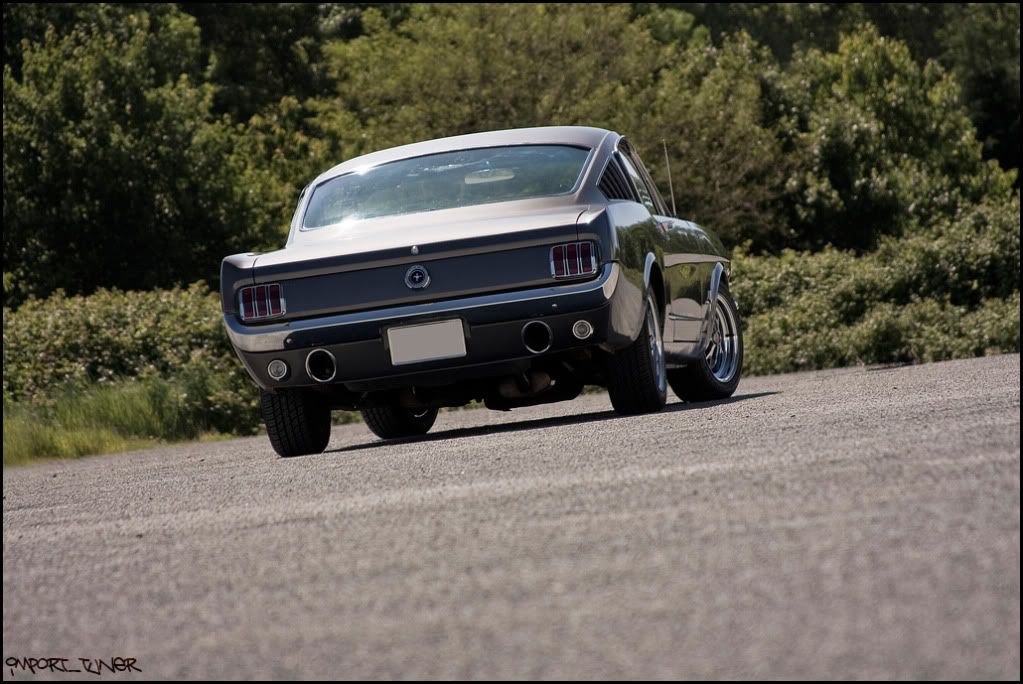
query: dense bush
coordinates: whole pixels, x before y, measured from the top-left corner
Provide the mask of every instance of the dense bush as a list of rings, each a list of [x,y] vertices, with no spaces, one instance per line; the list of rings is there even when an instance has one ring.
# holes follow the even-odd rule
[[[1020,232],[1018,192],[1001,199],[994,197],[902,239],[886,238],[877,250],[862,256],[832,248],[813,253],[788,250],[777,256],[755,256],[738,249],[734,262],[733,290],[745,319],[748,347],[746,372],[765,373],[863,363],[936,360],[1019,349]],[[259,426],[255,389],[234,357],[224,333],[217,296],[200,283],[185,289],[145,292],[101,291],[90,297],[55,295],[46,300],[31,300],[15,311],[4,310],[4,361],[3,390],[5,402],[51,404],[63,394],[130,380],[168,382],[176,398],[171,415],[186,417],[186,424],[219,431],[250,432]],[[176,434],[172,423],[157,434]]]
[[[889,363],[919,363],[1019,351],[1020,297],[1018,292],[1007,299],[985,299],[978,308],[952,305],[948,300],[920,299],[901,306],[885,302],[877,303],[852,324],[844,324],[822,297],[807,296],[773,310],[745,318],[744,325],[747,353],[744,367],[748,374],[763,374],[864,364]]]
[[[45,300],[31,300],[15,311],[4,309],[3,358],[3,394],[5,402],[53,404],[62,394],[80,392],[97,385],[113,385],[132,378],[144,382],[163,380],[171,382],[181,407],[173,411],[208,429],[246,433],[259,427],[257,392],[235,357],[224,332],[217,296],[200,283],[185,289],[143,292],[100,291],[90,297],[54,295]]]
[[[854,254],[830,248],[814,253],[785,250],[781,255],[751,257],[739,249],[736,255],[735,291],[748,314],[760,314],[806,295],[825,298],[840,320],[848,322],[861,315],[871,304],[882,301],[897,304],[909,303],[914,298],[948,297],[956,305],[975,305],[985,298],[1005,298],[1020,289],[1020,262],[1019,193],[1002,200],[991,199],[916,235],[901,239],[886,239],[876,251],[856,259]]]
[[[1007,200],[991,199],[916,235],[899,240],[887,238],[877,251],[861,256],[831,248],[813,254],[788,250],[778,256],[752,256],[740,250],[734,263],[733,290],[745,319],[748,350],[746,357],[747,371],[758,374],[863,363],[920,362],[1019,350],[1020,260],[1019,193]]]

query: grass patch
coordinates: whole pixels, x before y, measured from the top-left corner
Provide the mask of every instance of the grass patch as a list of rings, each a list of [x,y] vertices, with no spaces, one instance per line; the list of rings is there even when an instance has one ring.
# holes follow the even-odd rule
[[[108,429],[98,428],[69,428],[40,422],[29,415],[22,414],[8,417],[5,412],[3,432],[3,467],[7,467],[26,464],[39,459],[56,458],[75,458],[91,454],[110,453],[153,446],[157,443],[153,440],[125,437]]]
[[[147,381],[129,382],[82,391],[69,392],[46,404],[23,405],[5,402],[3,432],[4,467],[46,458],[74,458],[91,454],[114,452],[155,445],[164,442],[196,439],[209,431],[206,421],[196,414],[183,384],[156,379]]]

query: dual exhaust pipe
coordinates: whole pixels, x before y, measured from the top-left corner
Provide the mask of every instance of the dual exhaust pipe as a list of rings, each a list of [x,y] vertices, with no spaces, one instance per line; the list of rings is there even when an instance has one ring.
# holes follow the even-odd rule
[[[335,379],[337,372],[337,364],[335,356],[329,350],[318,348],[309,352],[305,361],[305,369],[309,377],[320,383],[329,383]],[[521,339],[525,348],[532,354],[542,354],[549,350],[553,341],[553,332],[548,324],[540,320],[532,320],[523,325],[521,332]],[[593,332],[593,327],[588,321],[580,320],[575,322],[572,329],[573,334],[577,339],[584,340],[591,336]],[[270,375],[276,379],[282,379],[277,377],[272,371]]]
[[[329,350],[318,348],[309,352],[305,361],[305,369],[308,376],[319,383],[329,383],[336,377],[337,369],[336,357]],[[553,336],[551,329],[546,323],[538,320],[527,322],[521,329],[521,336],[523,344],[528,351],[533,354],[540,354],[546,352],[551,347]]]

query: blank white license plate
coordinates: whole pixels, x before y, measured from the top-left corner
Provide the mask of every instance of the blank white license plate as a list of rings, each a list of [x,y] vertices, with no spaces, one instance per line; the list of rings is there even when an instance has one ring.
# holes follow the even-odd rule
[[[457,319],[391,328],[387,330],[388,344],[393,366],[461,357],[466,356],[466,349],[462,321]]]

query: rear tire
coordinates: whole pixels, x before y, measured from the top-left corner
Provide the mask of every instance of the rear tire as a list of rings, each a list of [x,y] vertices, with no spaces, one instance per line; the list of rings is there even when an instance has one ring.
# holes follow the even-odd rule
[[[608,362],[608,391],[614,410],[620,414],[631,415],[660,411],[665,406],[667,387],[661,328],[657,307],[652,294],[648,290],[643,324],[638,338],[628,346],[615,353]]]
[[[271,444],[276,452],[283,457],[290,457],[324,452],[329,441],[331,429],[331,413],[329,405],[313,392],[293,389],[284,389],[274,393],[265,391],[261,393],[261,410]]]
[[[682,368],[669,370],[667,376],[671,388],[680,399],[689,402],[711,401],[728,398],[735,392],[740,380],[744,351],[741,321],[737,307],[729,291],[726,283],[722,280],[718,294],[711,331],[712,338],[700,359]]]
[[[436,408],[417,410],[394,406],[379,407],[363,408],[361,413],[366,424],[377,436],[383,439],[393,439],[406,437],[419,436],[427,433],[435,422],[438,412]]]

